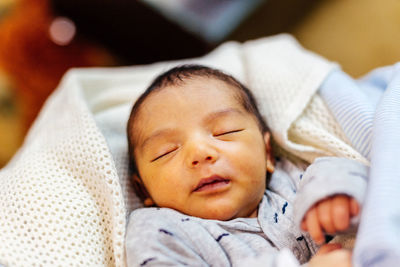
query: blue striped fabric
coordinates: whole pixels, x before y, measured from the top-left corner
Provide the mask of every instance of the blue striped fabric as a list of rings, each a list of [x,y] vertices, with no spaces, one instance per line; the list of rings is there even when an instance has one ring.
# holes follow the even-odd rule
[[[330,110],[335,117],[353,146],[356,150],[366,158],[370,159],[372,128],[374,113],[374,106],[369,99],[367,94],[362,90],[362,86],[339,69],[330,74],[321,87],[319,91],[320,96],[323,98]]]
[[[352,144],[363,156],[369,159],[371,163],[368,190],[362,213],[360,227],[357,237],[353,260],[354,266],[370,267],[377,266],[384,267],[397,266],[400,261],[400,248],[399,244],[400,236],[400,162],[398,158],[400,151],[400,64],[378,69],[359,81],[354,80],[341,71],[336,71],[331,74],[320,88],[319,93],[328,106]]]
[[[365,203],[355,249],[354,260],[356,266],[381,267],[398,266],[400,261],[400,248],[399,244],[400,236],[400,162],[399,158],[400,148],[400,65],[396,65],[394,75],[386,90],[376,111],[373,127],[373,132],[369,189]]]

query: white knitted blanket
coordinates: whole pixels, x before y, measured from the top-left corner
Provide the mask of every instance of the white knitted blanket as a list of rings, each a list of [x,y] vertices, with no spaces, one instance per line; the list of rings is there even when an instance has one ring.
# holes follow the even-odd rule
[[[127,149],[125,126],[131,106],[140,93],[145,89],[156,75],[174,65],[185,63],[200,63],[221,69],[235,76],[253,90],[278,146],[290,154],[309,162],[320,156],[334,155],[348,157],[367,162],[359,153],[354,150],[316,91],[326,76],[335,65],[301,48],[293,38],[286,34],[240,44],[233,42],[226,43],[202,58],[132,67],[103,69],[81,69],[68,71],[59,86],[48,100],[29,133],[22,148],[5,168],[0,171],[0,263],[11,266],[125,266],[124,243],[126,216],[130,210],[141,205],[130,187],[127,166]]]

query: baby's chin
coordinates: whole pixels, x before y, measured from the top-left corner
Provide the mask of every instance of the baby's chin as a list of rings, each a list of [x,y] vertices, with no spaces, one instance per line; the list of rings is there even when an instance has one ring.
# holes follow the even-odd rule
[[[245,218],[256,217],[257,215],[258,208],[257,207],[254,209],[242,211],[235,209],[228,209],[224,208],[214,209],[208,209],[210,210],[202,209],[201,211],[195,212],[190,212],[190,214],[186,213],[188,215],[205,219],[214,220],[227,221],[232,220],[238,218]]]
[[[214,214],[207,214],[200,216],[195,216],[205,219],[213,220],[228,221],[236,218],[238,217],[229,213],[220,212],[222,213]]]

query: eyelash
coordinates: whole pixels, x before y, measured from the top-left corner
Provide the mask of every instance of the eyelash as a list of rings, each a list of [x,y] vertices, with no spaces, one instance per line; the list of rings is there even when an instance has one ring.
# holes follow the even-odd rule
[[[237,129],[239,130],[234,130],[226,132],[219,134],[213,135],[216,137],[225,135],[239,132],[243,131],[245,129]]]
[[[150,161],[152,162],[157,161],[159,159],[175,151],[177,149],[172,149],[174,150],[171,150],[161,155],[160,155],[155,158]]]

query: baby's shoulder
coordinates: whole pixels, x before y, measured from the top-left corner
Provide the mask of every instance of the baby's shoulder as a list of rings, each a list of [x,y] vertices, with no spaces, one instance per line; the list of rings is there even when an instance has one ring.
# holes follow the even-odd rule
[[[172,209],[166,208],[141,208],[131,213],[126,231],[126,238],[132,246],[153,246],[155,242],[161,242],[167,244],[184,241],[185,243],[194,245],[201,240],[208,236],[211,236],[208,230],[209,223],[202,223],[203,219],[186,215]]]

